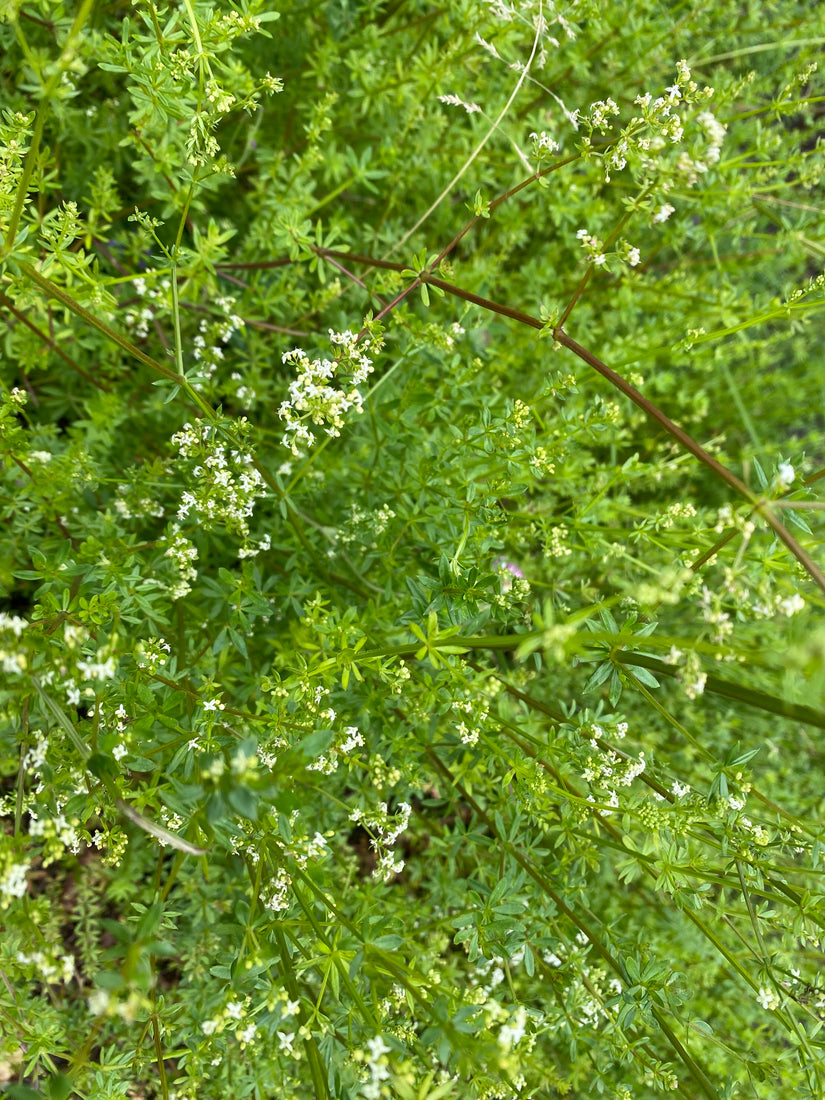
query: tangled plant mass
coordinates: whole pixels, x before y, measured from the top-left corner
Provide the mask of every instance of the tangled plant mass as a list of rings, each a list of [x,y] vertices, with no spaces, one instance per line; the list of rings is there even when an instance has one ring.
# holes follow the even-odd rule
[[[516,0],[311,5],[143,0],[126,7],[21,0],[0,12],[3,83],[0,154],[0,1092],[17,1100],[134,1097],[186,1100],[484,1100],[567,1097],[818,1100],[825,1094],[821,738],[825,717],[821,496],[825,463],[817,334],[823,304],[822,93],[817,57],[825,13],[807,3],[720,3],[702,8]]]

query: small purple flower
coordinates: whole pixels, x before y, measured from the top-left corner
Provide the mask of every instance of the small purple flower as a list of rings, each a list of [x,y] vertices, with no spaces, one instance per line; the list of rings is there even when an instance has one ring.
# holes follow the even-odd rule
[[[515,563],[508,561],[503,557],[499,557],[493,560],[493,567],[501,571],[506,571],[519,578],[524,578],[524,573]]]

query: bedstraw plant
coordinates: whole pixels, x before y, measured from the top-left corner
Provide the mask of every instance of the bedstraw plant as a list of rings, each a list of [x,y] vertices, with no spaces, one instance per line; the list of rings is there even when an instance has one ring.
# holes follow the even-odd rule
[[[825,7],[790,0],[609,4],[594,0],[330,0],[326,4],[232,0],[6,0],[0,8],[0,312],[0,1083],[13,1099],[426,1100],[571,1097],[801,1100],[825,1095],[823,941],[825,576],[822,571],[824,218],[822,204]]]

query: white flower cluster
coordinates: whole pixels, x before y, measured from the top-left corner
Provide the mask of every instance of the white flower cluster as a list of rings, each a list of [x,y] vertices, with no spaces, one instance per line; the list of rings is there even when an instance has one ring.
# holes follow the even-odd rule
[[[596,101],[591,104],[589,112],[585,120],[592,129],[597,129],[602,133],[606,132],[610,125],[610,118],[619,115],[619,110],[618,106],[612,98],[608,97],[605,101]]]
[[[26,863],[9,863],[0,875],[0,909],[7,908],[13,898],[23,897],[27,889],[27,873],[30,866]]]
[[[733,633],[733,623],[729,613],[723,610],[721,598],[719,594],[709,590],[707,586],[702,586],[699,603],[703,620],[713,628],[712,639],[715,644],[719,645]]]
[[[238,550],[238,558],[243,559],[257,556],[259,553],[267,551],[271,548],[271,537],[269,533],[265,533],[262,537],[255,542],[247,545]]]
[[[214,319],[202,318],[199,324],[199,330],[192,340],[193,347],[192,356],[202,365],[202,379],[194,383],[195,388],[200,388],[204,382],[213,376],[220,361],[224,359],[224,346],[236,332],[244,327],[245,321],[234,311],[236,303],[231,297],[219,297],[214,300],[214,305],[222,312],[222,316]]]
[[[145,275],[133,280],[133,287],[138,297],[147,299],[146,304],[142,303],[139,308],[127,309],[124,314],[124,322],[137,338],[145,339],[149,334],[149,327],[159,309],[168,307],[171,291],[171,281],[167,279],[161,279],[154,289],[147,285],[147,278],[153,278],[154,272],[147,271]]]
[[[345,735],[343,740],[331,746],[328,755],[321,755],[308,765],[308,770],[314,770],[326,775],[331,774],[336,771],[339,765],[340,759],[352,756],[355,750],[364,746],[364,739],[357,727],[351,726],[344,730]],[[330,713],[334,719],[335,711],[323,712],[322,717]]]
[[[602,241],[597,237],[589,233],[587,229],[582,228],[577,231],[576,236],[585,250],[589,261],[596,266],[601,266],[605,264],[607,258]],[[632,267],[636,267],[641,261],[641,253],[639,248],[624,240],[620,240],[616,244],[615,251],[610,254]]]
[[[456,726],[456,732],[459,736],[462,743],[466,745],[472,746],[477,744],[482,727],[488,716],[488,710],[484,707],[479,709],[471,699],[464,700],[453,700],[452,709],[469,718],[469,725],[463,718],[459,720]]]
[[[390,849],[407,827],[411,813],[411,805],[405,802],[399,804],[397,813],[394,820],[388,812],[387,803],[381,801],[375,811],[367,812],[356,807],[349,815],[351,821],[364,827],[371,835],[371,846],[379,855],[374,874],[381,881],[387,882],[395,875],[400,874],[404,867],[404,860],[396,859]]]
[[[509,1051],[517,1046],[526,1033],[527,1015],[525,1008],[519,1004],[506,1024],[501,1027],[498,1036],[498,1043],[504,1051]]]
[[[603,251],[603,246],[601,240],[588,232],[586,228],[580,228],[576,234],[577,239],[581,242],[583,248],[585,249],[589,259],[595,266],[600,266],[604,264],[606,260],[606,255]]]
[[[560,147],[558,142],[551,138],[545,131],[538,132],[532,131],[529,136],[533,144],[533,155],[540,160],[559,151]]]
[[[774,478],[773,484],[776,489],[782,492],[787,491],[795,481],[796,475],[793,465],[788,462],[781,462],[778,466],[776,474]]]
[[[388,1062],[385,1056],[390,1050],[380,1035],[376,1035],[367,1042],[367,1057],[365,1069],[368,1078],[361,1086],[360,1091],[365,1100],[378,1100],[382,1095],[382,1083],[390,1078],[390,1071]]]
[[[805,606],[804,598],[798,593],[794,593],[791,597],[779,597],[776,601],[776,610],[788,617],[792,616],[803,610]]]
[[[636,777],[645,771],[646,765],[643,749],[636,758],[617,753],[613,750],[607,750],[588,757],[587,764],[582,774],[582,778],[603,787],[611,785],[620,786],[629,786]],[[594,739],[592,745],[598,748]]]
[[[117,661],[114,656],[110,655],[103,660],[93,661],[78,660],[77,665],[77,670],[79,678],[86,681],[95,680],[103,680],[112,679],[116,673],[117,665]]]
[[[231,38],[258,31],[262,22],[260,17],[233,9],[218,16],[217,24],[223,34]]]
[[[677,76],[674,84],[666,88],[664,94],[656,97],[648,93],[637,96],[634,102],[641,110],[641,115],[632,118],[613,145],[603,152],[596,152],[591,141],[594,132],[606,133],[619,109],[612,99],[595,102],[582,118],[591,136],[584,139],[584,152],[603,160],[606,182],[614,171],[621,171],[632,161],[650,181],[657,180],[664,191],[674,184],[692,186],[720,157],[725,128],[708,109],[695,116],[704,146],[699,157],[683,150],[667,164],[662,155],[667,148],[682,142],[686,135],[686,120],[679,112],[682,107],[707,101],[713,94],[713,88],[700,88],[691,78],[689,66],[682,60],[676,64]],[[651,216],[654,223],[666,221],[675,208],[665,202],[653,210]]]
[[[137,665],[140,669],[146,668],[148,672],[153,673],[160,667],[164,666],[168,661],[171,648],[168,642],[161,638],[150,638],[136,646]]]
[[[13,639],[20,639],[23,630],[29,625],[26,619],[0,611],[0,671],[7,675],[20,675],[27,668],[28,660],[26,652],[13,644],[13,640],[9,639],[10,644],[6,644],[6,640],[3,635],[12,635]]]
[[[18,951],[16,955],[16,960],[21,966],[33,968],[33,976],[39,981],[66,984],[72,980],[75,970],[75,956],[68,954],[62,956],[58,959],[55,955],[49,955],[39,950],[29,953]]]
[[[0,611],[0,632],[8,631],[13,634],[15,638],[20,638],[23,631],[29,624],[27,620],[19,616],[13,615]]]
[[[529,405],[517,398],[514,403],[512,411],[509,418],[517,431],[523,431],[531,422],[533,415],[532,411]]]
[[[549,532],[546,537],[544,551],[544,556],[548,558],[563,558],[572,555],[572,550],[567,540],[569,535],[568,529],[563,526],[554,526]]]
[[[216,121],[203,112],[196,112],[192,118],[186,142],[186,149],[188,162],[195,167],[204,167],[219,154],[219,143],[210,130]]]
[[[289,890],[291,883],[291,878],[284,868],[280,868],[277,872],[274,879],[270,885],[271,892],[264,902],[265,907],[276,912],[281,912],[286,910],[290,907]]]
[[[112,506],[117,515],[125,519],[151,516],[159,518],[164,516],[165,510],[162,502],[145,496],[141,496],[126,483],[121,483],[117,488],[117,495],[112,502]]]
[[[197,571],[192,564],[198,557],[198,551],[191,541],[179,533],[171,536],[169,545],[164,553],[164,557],[170,558],[179,572],[179,578],[172,584],[167,586],[173,600],[181,599],[191,591],[191,583],[197,576]]]
[[[59,809],[50,816],[40,817],[33,809],[29,808],[30,821],[29,826],[29,835],[33,837],[40,837],[44,839],[45,843],[41,858],[44,867],[62,855],[65,848],[69,850],[76,855],[80,849],[81,842],[76,829],[76,824],[67,820],[65,816]]]
[[[696,508],[690,503],[675,502],[667,507],[662,513],[655,517],[653,524],[653,529],[657,531],[672,528],[679,519],[688,519],[696,516]]]
[[[29,737],[34,739],[34,744],[30,745],[26,751],[23,760],[23,765],[32,776],[37,777],[42,769],[47,757],[49,742],[48,733],[37,729],[29,731]],[[42,785],[38,783],[36,791],[42,790]]]
[[[123,759],[128,753],[128,738],[127,727],[130,721],[128,712],[121,702],[114,711],[103,703],[99,703],[98,710],[99,733],[108,729],[115,733],[116,741],[111,750],[113,757],[117,760]],[[94,711],[89,711],[89,717],[94,717]]]
[[[213,108],[217,113],[221,114],[229,112],[236,101],[236,97],[223,88],[213,78],[206,81],[205,92],[206,100]]]
[[[530,584],[524,577],[524,573],[517,564],[502,557],[494,559],[492,564],[499,574],[500,580],[500,592],[492,598],[499,607],[505,607],[508,602],[506,596],[510,596],[509,602],[516,604],[527,597],[530,593]]]
[[[343,544],[348,545],[355,543],[362,545],[369,545],[373,550],[377,548],[377,538],[386,532],[392,520],[396,518],[396,512],[387,504],[383,504],[379,507],[370,511],[365,510],[356,502],[351,502],[350,507],[350,514],[345,526],[339,533],[338,537]]]
[[[735,512],[730,504],[724,504],[717,511],[717,519],[714,529],[717,533],[721,533],[725,529],[730,526],[736,526],[746,539],[750,539],[756,529],[755,524],[740,512]]]
[[[289,386],[289,400],[284,401],[279,408],[279,417],[287,423],[283,441],[297,457],[302,455],[302,448],[311,448],[315,441],[315,435],[306,424],[324,425],[328,435],[338,438],[348,412],[360,413],[363,408],[363,399],[359,387],[373,371],[372,361],[365,353],[374,346],[368,336],[359,343],[357,335],[348,330],[342,333],[329,330],[330,342],[338,348],[334,359],[310,359],[302,349],[296,347],[282,356],[283,363],[297,366],[298,375]],[[336,380],[343,383],[340,387],[333,384]]]
[[[224,526],[246,539],[249,533],[247,519],[253,512],[255,501],[266,492],[261,472],[254,468],[252,453],[235,450],[228,452],[226,446],[217,443],[213,426],[201,420],[193,425],[188,423],[172,437],[172,443],[176,445],[182,458],[198,457],[200,461],[191,471],[197,480],[195,491],[183,491],[176,518],[183,520],[192,512],[196,513],[207,530],[214,530]],[[234,424],[243,430],[247,427],[245,417]]]
[[[262,88],[268,93],[273,94],[282,92],[284,88],[284,84],[282,78],[273,76],[268,70],[262,79]]]
[[[766,847],[770,842],[770,836],[766,829],[761,824],[755,824],[747,817],[743,815],[739,819],[738,823],[748,836],[753,843],[760,847]]]
[[[555,471],[555,464],[549,456],[545,447],[541,446],[536,446],[529,460],[529,465],[531,470],[536,477],[550,477]]]
[[[692,650],[687,655],[685,665],[680,674],[680,679],[685,693],[689,699],[694,700],[704,692],[707,679],[707,674],[701,670],[699,654]],[[729,619],[725,614],[719,625],[727,627]]]

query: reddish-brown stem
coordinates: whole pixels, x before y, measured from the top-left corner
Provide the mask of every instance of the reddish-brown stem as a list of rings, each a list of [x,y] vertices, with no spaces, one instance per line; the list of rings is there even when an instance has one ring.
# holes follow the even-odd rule
[[[594,265],[591,263],[588,268],[570,300],[562,313],[557,326],[561,328],[566,322],[584,290],[585,290],[595,270]]]
[[[104,392],[110,392],[109,388],[89,374],[61,349],[51,337],[40,329],[20,311],[16,308],[13,302],[4,295],[0,294],[0,304],[22,324],[35,334],[43,343],[47,347],[56,354],[87,381]]]
[[[350,280],[368,293],[371,293],[365,283],[335,258],[327,253],[326,257],[330,263],[344,274]],[[385,305],[376,294],[376,299],[381,306]]]
[[[522,190],[548,174],[580,159],[579,154],[575,154],[554,163],[546,168],[532,174],[508,191],[490,202],[488,209],[490,213],[503,203],[517,194]],[[444,259],[449,255],[468,232],[482,219],[483,215],[475,215],[438,255],[434,261],[428,266],[427,270],[431,271],[437,268]]]
[[[571,351],[600,374],[651,418],[661,425],[670,436],[739,494],[746,498],[763,517],[774,533],[796,558],[825,595],[825,575],[809,555],[770,509],[770,502],[756,496],[741,479],[716,459],[640,392],[620,375],[557,326],[552,332],[557,343]],[[512,319],[536,329],[545,327],[539,319],[508,306],[489,300],[465,290],[423,271],[413,283],[402,291],[378,316],[383,318],[420,283],[426,283],[487,310]],[[384,267],[388,261],[373,261],[367,257],[348,255],[350,261],[369,263]]]
[[[589,283],[595,271],[595,265],[591,263],[563,312],[557,324],[557,329],[562,329],[579,299]],[[616,240],[633,213],[629,209],[606,239],[603,247],[607,248]]]
[[[553,333],[557,341],[593,368],[649,416],[656,421],[686,450],[692,454],[737,492],[749,500],[763,517],[775,534],[798,560],[821,590],[825,594],[825,575],[810,556],[772,512],[769,502],[756,497],[739,478],[714,458],[628,382],[581,345],[558,328]]]

